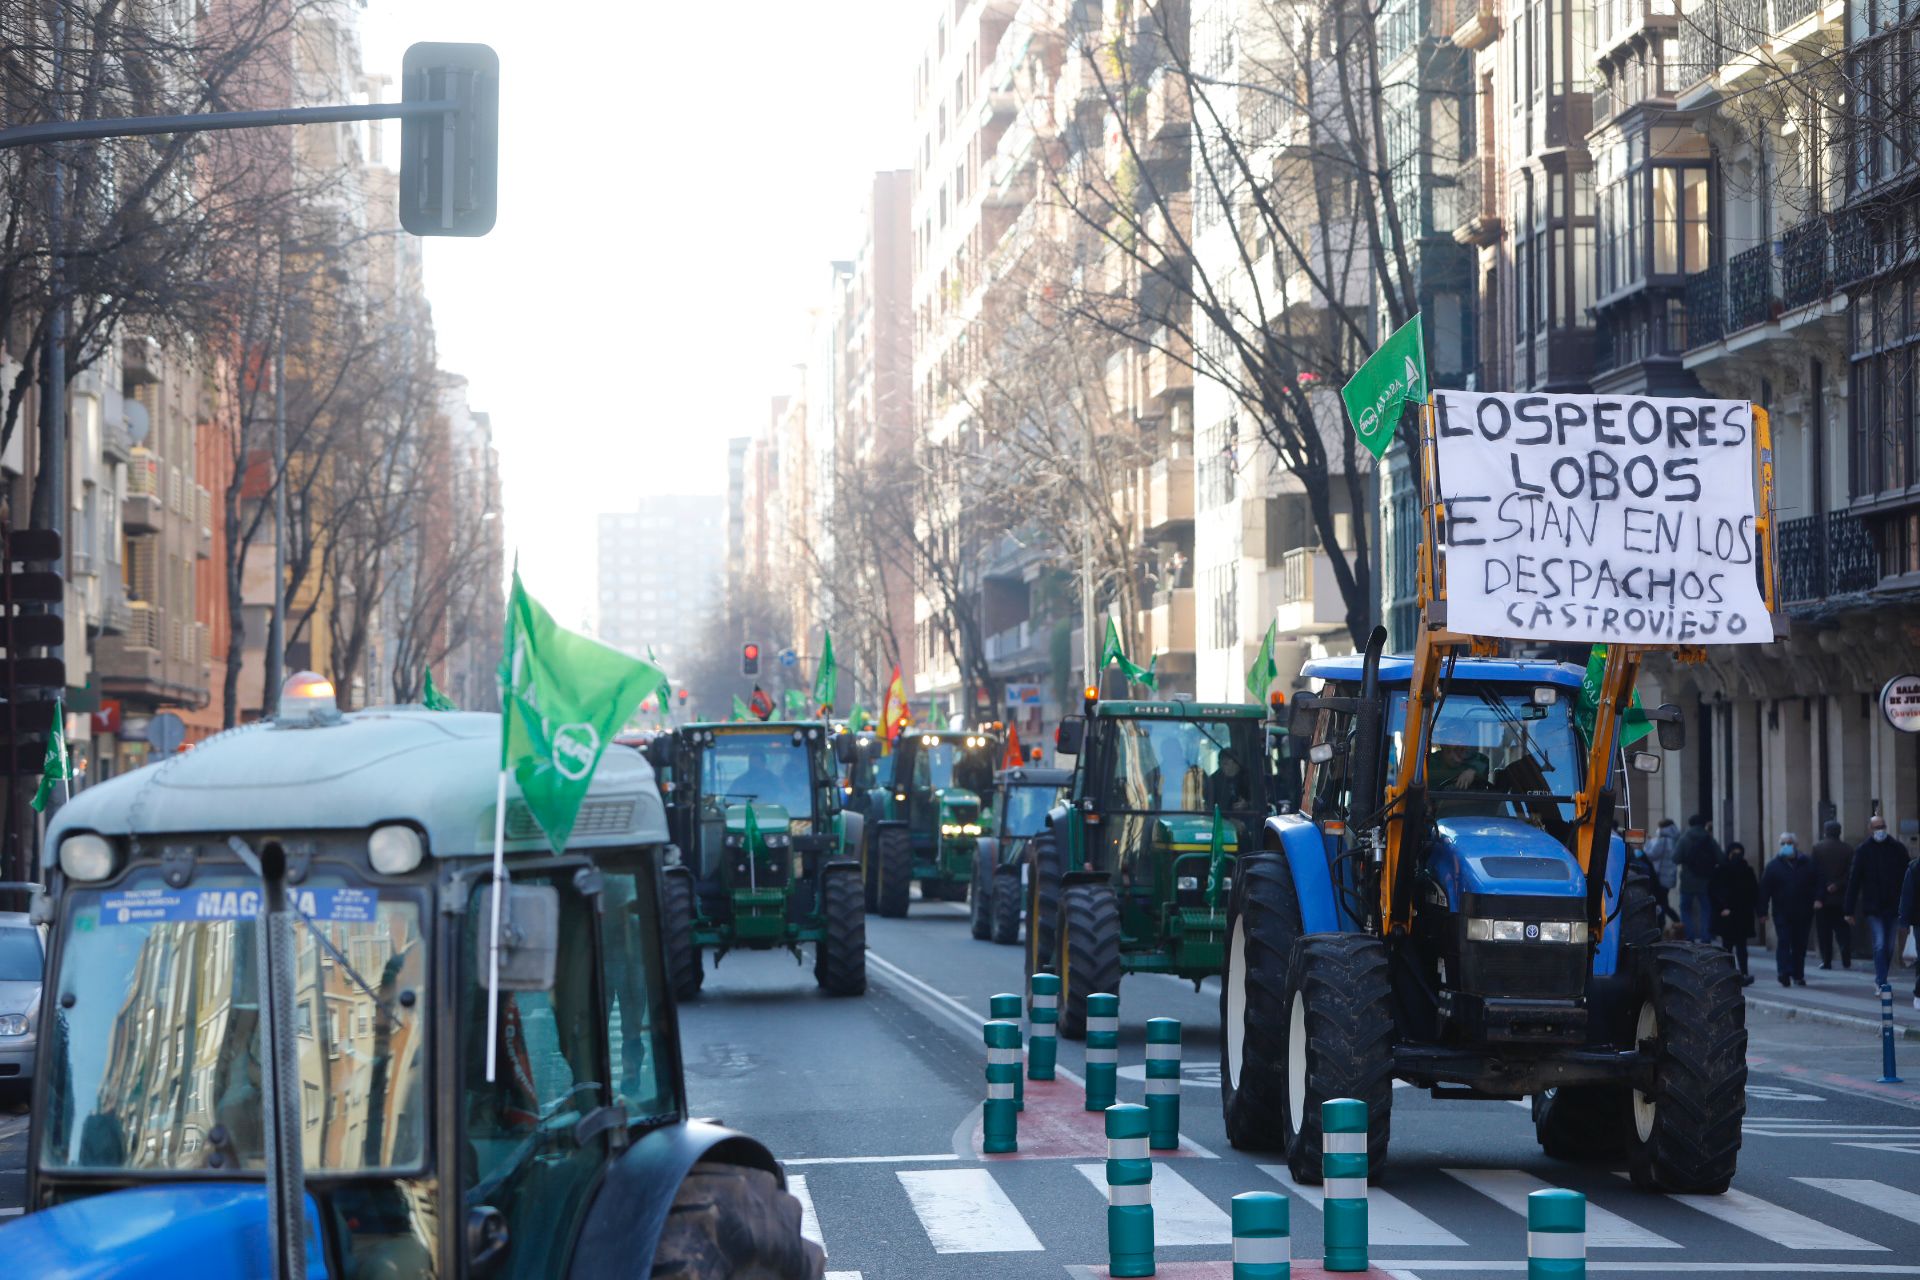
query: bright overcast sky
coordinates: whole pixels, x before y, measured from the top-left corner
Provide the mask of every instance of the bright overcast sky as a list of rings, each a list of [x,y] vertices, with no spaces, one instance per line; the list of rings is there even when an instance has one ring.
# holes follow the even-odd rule
[[[829,260],[852,256],[866,181],[873,171],[910,162],[912,69],[941,0],[741,0],[723,5],[667,0],[556,0],[543,6],[505,0],[372,0],[362,19],[365,69],[397,78],[405,46],[420,39],[488,42],[501,57],[500,219],[494,232],[478,241],[429,240],[426,272],[442,366],[470,378],[473,407],[491,414],[503,463],[509,555],[517,551],[528,588],[569,625],[586,618],[593,602],[594,513],[637,509],[650,493],[724,493],[725,439],[759,430],[804,349],[805,313],[824,302]]]

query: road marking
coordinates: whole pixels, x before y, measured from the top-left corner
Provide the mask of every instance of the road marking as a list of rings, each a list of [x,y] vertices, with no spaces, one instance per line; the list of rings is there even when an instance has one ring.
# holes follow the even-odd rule
[[[1771,1263],[1733,1262],[1625,1261],[1586,1260],[1587,1272],[1651,1273],[1663,1276],[1682,1274],[1785,1274],[1797,1277],[1816,1275],[1839,1275],[1852,1280],[1872,1276],[1920,1276],[1920,1265],[1793,1262]],[[1501,1273],[1526,1273],[1529,1264],[1524,1260],[1467,1260],[1451,1258],[1408,1261],[1397,1259],[1385,1264],[1394,1276],[1422,1277],[1435,1272],[1463,1272],[1477,1276]]]
[[[1548,1189],[1550,1184],[1518,1170],[1447,1168],[1443,1172],[1516,1214],[1525,1217],[1527,1213],[1527,1195],[1534,1191]],[[1587,1208],[1587,1242],[1590,1247],[1627,1248],[1680,1248],[1678,1244],[1593,1203],[1590,1196]]]
[[[1783,1248],[1799,1250],[1850,1251],[1886,1251],[1884,1247],[1741,1191],[1731,1188],[1719,1195],[1669,1193],[1666,1199],[1686,1205],[1732,1226],[1748,1231]],[[1589,1219],[1591,1244],[1591,1207]]]
[[[913,1155],[882,1155],[791,1158],[780,1161],[784,1166],[803,1166],[859,1164],[952,1162],[961,1158],[952,1152]]]
[[[863,1280],[862,1273],[858,1271],[826,1271],[823,1280]]]
[[[1743,1124],[1743,1132],[1752,1135],[1786,1138],[1820,1138],[1832,1141],[1920,1141],[1920,1126],[1877,1125],[1786,1119],[1754,1119]]]
[[[1901,1219],[1909,1225],[1920,1223],[1920,1194],[1892,1187],[1875,1180],[1835,1178],[1797,1177],[1794,1180],[1823,1190]]]
[[[1157,1161],[1153,1163],[1152,1200],[1154,1211],[1154,1238],[1157,1245],[1211,1245],[1232,1243],[1231,1217],[1211,1200],[1165,1164]],[[1107,1188],[1104,1163],[1084,1163],[1074,1166],[1104,1195]]]
[[[795,1174],[787,1177],[787,1190],[800,1203],[802,1222],[802,1236],[820,1245],[824,1256],[826,1248],[818,1219],[805,1176]]]
[[[1386,1247],[1464,1247],[1467,1243],[1442,1226],[1389,1193],[1370,1187],[1368,1194],[1368,1229],[1370,1242]],[[1259,1169],[1286,1187],[1290,1193],[1307,1202],[1317,1211],[1322,1207],[1323,1194],[1320,1188],[1295,1182],[1286,1166],[1277,1164],[1260,1164]]]
[[[898,1171],[896,1175],[906,1192],[913,1208],[936,1251],[941,1254],[1045,1251],[1043,1246],[1011,1200],[986,1169]]]

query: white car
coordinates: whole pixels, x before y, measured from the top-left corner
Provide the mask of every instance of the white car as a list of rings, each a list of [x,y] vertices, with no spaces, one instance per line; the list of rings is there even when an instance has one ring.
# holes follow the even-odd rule
[[[44,949],[40,931],[23,912],[0,912],[0,1088],[31,1082],[44,971]]]

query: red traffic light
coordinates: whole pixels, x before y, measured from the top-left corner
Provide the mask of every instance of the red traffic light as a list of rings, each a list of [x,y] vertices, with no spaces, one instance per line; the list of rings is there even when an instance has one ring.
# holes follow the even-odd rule
[[[683,688],[677,691],[677,697],[680,702],[685,703],[688,699],[688,691]]]
[[[749,643],[743,647],[743,656],[749,659],[757,659],[759,655],[759,648],[757,644]]]

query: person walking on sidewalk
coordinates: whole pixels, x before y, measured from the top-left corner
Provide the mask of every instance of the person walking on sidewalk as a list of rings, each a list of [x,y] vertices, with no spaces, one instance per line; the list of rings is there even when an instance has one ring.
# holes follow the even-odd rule
[[[1748,943],[1754,932],[1758,884],[1741,842],[1728,842],[1724,859],[1711,878],[1710,892],[1715,932],[1735,957],[1744,985],[1751,985],[1754,980],[1749,971]]]
[[[1862,914],[1867,918],[1872,942],[1876,990],[1888,984],[1896,944],[1901,890],[1909,859],[1905,844],[1892,836],[1883,817],[1877,814],[1869,821],[1869,837],[1855,852],[1846,889],[1845,918],[1850,925]]]
[[[1813,859],[1800,846],[1793,832],[1781,833],[1778,854],[1767,865],[1761,877],[1755,915],[1771,913],[1776,935],[1776,961],[1778,982],[1783,986],[1806,985],[1805,960],[1818,884]]]
[[[1829,820],[1824,826],[1822,839],[1811,850],[1820,884],[1819,895],[1815,903],[1815,923],[1821,970],[1831,969],[1836,940],[1842,968],[1851,969],[1852,933],[1845,920],[1845,894],[1855,850],[1841,838],[1841,823]]]
[[[1711,940],[1711,912],[1710,889],[1712,874],[1722,859],[1722,851],[1712,835],[1707,817],[1696,814],[1689,818],[1688,829],[1679,839],[1676,850],[1676,860],[1678,864],[1682,919],[1686,940],[1693,942],[1706,942]]]
[[[1644,855],[1650,868],[1656,894],[1662,914],[1675,919],[1670,899],[1675,882],[1680,831],[1677,823],[1670,817],[1662,817],[1652,838],[1645,843]]]
[[[1901,928],[1910,930],[1920,927],[1920,858],[1910,863],[1902,882],[1898,923]],[[1920,1009],[1920,965],[1917,965],[1913,1001],[1915,1009]]]

